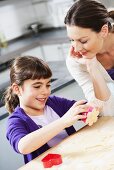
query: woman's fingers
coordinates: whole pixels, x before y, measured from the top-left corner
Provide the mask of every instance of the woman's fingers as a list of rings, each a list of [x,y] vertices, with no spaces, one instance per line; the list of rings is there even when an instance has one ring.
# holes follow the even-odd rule
[[[82,56],[79,52],[75,52],[75,50],[73,46],[71,46],[70,49],[70,56],[74,58],[81,58]]]

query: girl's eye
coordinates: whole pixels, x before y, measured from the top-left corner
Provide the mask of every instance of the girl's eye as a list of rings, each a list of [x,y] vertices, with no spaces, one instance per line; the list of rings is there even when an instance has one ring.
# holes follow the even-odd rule
[[[48,86],[47,84],[47,87],[51,87],[50,83]]]
[[[42,86],[34,86],[34,88],[40,88]]]

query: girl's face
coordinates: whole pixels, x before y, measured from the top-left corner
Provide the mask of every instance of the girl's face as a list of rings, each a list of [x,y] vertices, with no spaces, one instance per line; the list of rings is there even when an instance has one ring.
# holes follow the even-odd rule
[[[67,24],[66,28],[67,26],[67,33],[69,38],[70,38],[72,46],[74,47],[74,51],[77,53],[80,53],[82,55],[87,56],[87,58],[92,58],[102,49],[104,40],[103,33],[101,32],[97,33],[91,30],[92,29],[77,27],[79,26],[68,26]]]
[[[29,79],[24,81],[24,84],[20,87],[19,88],[19,96],[18,94],[20,101],[20,107],[22,107],[25,111],[26,112],[31,115],[37,115],[38,113],[42,113],[45,106],[47,100],[51,92],[50,83],[50,78],[46,79],[42,79],[44,78],[41,79],[37,79],[33,80]]]

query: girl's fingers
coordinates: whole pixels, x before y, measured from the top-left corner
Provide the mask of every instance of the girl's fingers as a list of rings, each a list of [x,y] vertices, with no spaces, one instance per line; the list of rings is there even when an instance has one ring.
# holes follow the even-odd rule
[[[80,119],[84,119],[88,117],[85,115],[76,115],[76,119],[79,120]]]
[[[77,101],[74,105],[75,107],[81,105],[83,105],[87,103],[87,100],[79,100],[81,101]]]

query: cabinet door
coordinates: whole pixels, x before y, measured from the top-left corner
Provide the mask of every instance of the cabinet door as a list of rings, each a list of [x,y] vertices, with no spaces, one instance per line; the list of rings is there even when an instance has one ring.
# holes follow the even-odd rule
[[[42,47],[45,58],[46,61],[59,61],[64,60],[63,52],[62,47],[62,45],[60,44],[56,44],[54,45],[46,45]]]
[[[69,48],[70,50],[71,43],[64,43],[63,45],[62,43],[63,55],[65,59],[66,59],[69,53]]]
[[[34,48],[25,52],[20,55],[23,56],[27,55],[36,57],[40,58],[44,60],[44,57],[42,52],[41,47],[38,47]]]
[[[33,4],[33,8],[37,21],[42,24],[42,27],[45,28],[52,27],[53,25],[53,17],[51,16],[51,12],[49,6],[48,5],[48,1],[45,1],[41,0],[39,1],[35,1],[31,4]]]
[[[56,27],[60,26],[61,27],[65,26],[64,22],[64,18],[66,14],[66,13],[73,3],[73,0],[53,0],[52,3],[50,1],[50,5],[52,9],[52,13],[54,21],[54,23]]]
[[[37,18],[40,19],[45,17],[49,14],[48,13],[47,3],[43,2],[36,2],[34,3],[33,4],[33,8],[35,12]]]

